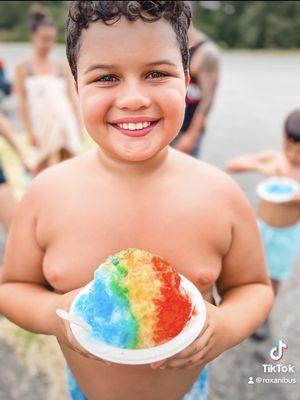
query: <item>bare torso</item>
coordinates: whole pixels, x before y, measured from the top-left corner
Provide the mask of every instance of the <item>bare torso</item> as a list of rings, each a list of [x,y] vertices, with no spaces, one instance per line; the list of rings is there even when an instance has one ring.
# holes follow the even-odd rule
[[[146,178],[142,176],[116,176],[102,169],[97,154],[92,152],[59,166],[61,179],[57,180],[57,174],[50,172],[47,180],[49,185],[55,188],[51,196],[49,190],[45,193],[37,224],[37,240],[45,252],[43,263],[44,276],[57,292],[64,293],[83,286],[93,279],[93,272],[107,256],[125,248],[132,247],[145,249],[168,259],[173,267],[193,282],[199,289],[207,301],[213,302],[212,287],[220,274],[222,258],[230,246],[231,236],[230,218],[226,212],[226,204],[222,204],[222,195],[219,183],[214,187],[211,181],[218,173],[211,167],[172,150],[163,166],[149,174]],[[154,370],[147,366],[125,366],[114,364],[108,366],[93,360],[85,358],[62,346],[62,350],[77,380],[90,400],[158,400],[162,399],[179,400],[195,381],[200,372],[200,368],[175,370]]]
[[[268,224],[275,227],[285,227],[293,225],[300,221],[300,209],[299,205],[287,205],[283,203],[273,203],[262,200],[259,205],[257,213],[258,217],[264,220]],[[274,159],[269,163],[273,163],[272,164],[271,168],[274,168],[274,175],[278,175],[290,177],[300,183],[300,168],[294,167],[289,163],[282,153],[278,153],[274,155]]]

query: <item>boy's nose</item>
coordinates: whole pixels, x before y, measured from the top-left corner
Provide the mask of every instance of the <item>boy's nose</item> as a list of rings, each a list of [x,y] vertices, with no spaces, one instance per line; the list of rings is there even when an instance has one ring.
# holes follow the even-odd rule
[[[124,84],[122,90],[120,88],[120,92],[116,101],[116,106],[121,109],[138,110],[142,108],[148,108],[151,103],[150,97],[140,85],[136,83],[127,83],[129,84]]]

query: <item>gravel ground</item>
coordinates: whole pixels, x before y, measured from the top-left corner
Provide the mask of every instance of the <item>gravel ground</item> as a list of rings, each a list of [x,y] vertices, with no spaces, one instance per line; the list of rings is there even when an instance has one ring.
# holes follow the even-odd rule
[[[299,53],[293,54],[235,53],[227,52],[223,56],[222,78],[217,100],[212,113],[204,146],[203,158],[208,161],[222,168],[231,156],[244,152],[252,152],[269,148],[279,148],[281,140],[280,135],[284,118],[288,112],[300,104],[300,82],[299,78],[300,58]],[[300,348],[299,344],[300,328],[300,314],[297,306],[300,301],[300,266],[298,262],[293,278],[284,284],[280,292],[271,317],[271,326],[272,334],[268,342],[258,344],[249,339],[227,352],[211,363],[210,374],[211,381],[210,400],[300,400],[300,385]],[[0,343],[0,400],[45,400],[46,386],[41,378],[31,378],[12,355],[4,343]],[[295,374],[281,373],[268,374],[263,372],[262,364],[276,364],[269,359],[268,354],[270,347],[275,345],[279,339],[283,339],[289,346],[281,363],[295,365]],[[254,174],[235,175],[237,181],[246,193],[252,204],[256,205],[255,186],[261,177]],[[249,386],[248,381],[250,376],[254,378],[295,378],[299,381],[295,384],[273,383],[256,383]],[[9,46],[5,50],[16,55],[22,47]],[[5,237],[1,232],[0,239],[0,250],[2,255]]]

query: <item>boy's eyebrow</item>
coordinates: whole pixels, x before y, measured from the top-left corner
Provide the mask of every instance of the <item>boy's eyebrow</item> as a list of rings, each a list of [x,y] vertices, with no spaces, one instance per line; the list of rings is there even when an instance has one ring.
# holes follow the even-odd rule
[[[85,70],[84,74],[86,74],[89,72],[99,69],[109,70],[113,69],[117,69],[118,67],[117,65],[109,64],[94,64],[90,66]],[[144,65],[146,66],[150,66],[167,65],[174,67],[177,67],[177,65],[173,63],[168,60],[157,60],[159,61],[152,62]]]

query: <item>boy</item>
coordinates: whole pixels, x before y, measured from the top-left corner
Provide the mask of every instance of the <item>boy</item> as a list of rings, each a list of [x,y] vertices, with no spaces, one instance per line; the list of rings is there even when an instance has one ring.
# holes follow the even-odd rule
[[[108,400],[206,399],[206,373],[200,374],[205,364],[244,339],[265,319],[271,307],[273,296],[266,270],[255,218],[247,201],[232,180],[216,169],[168,147],[180,129],[183,120],[186,89],[189,81],[187,30],[191,13],[185,2],[86,1],[72,3],[67,28],[67,53],[76,84],[86,129],[97,144],[97,149],[49,169],[37,177],[20,205],[6,250],[4,283],[0,288],[0,312],[21,326],[34,332],[56,335],[70,369],[71,399]],[[68,324],[61,322],[54,313],[57,308],[68,309],[78,290],[92,280],[95,269],[108,255],[128,247],[145,249],[167,258],[176,269],[196,284],[206,300],[207,322],[200,336],[182,352],[162,363],[141,366],[109,365],[94,359],[80,348],[71,335]],[[214,305],[212,287],[216,282],[222,299],[220,307]],[[53,287],[52,292],[44,288],[48,283]],[[216,210],[223,210],[216,219]]]
[[[273,203],[262,200],[259,205],[257,213],[259,228],[262,236],[268,269],[275,295],[277,295],[281,281],[290,277],[298,254],[300,249],[300,193],[298,193],[293,200],[283,203]],[[267,151],[262,153],[237,157],[229,162],[228,169],[235,172],[257,171],[269,176],[286,176],[292,178],[300,183],[300,110],[296,110],[287,117],[285,124],[283,150],[279,152],[273,151]],[[266,338],[268,334],[268,321],[252,336],[255,338],[261,340]]]

